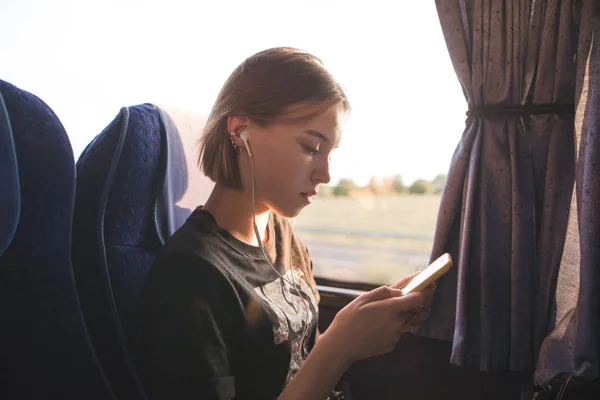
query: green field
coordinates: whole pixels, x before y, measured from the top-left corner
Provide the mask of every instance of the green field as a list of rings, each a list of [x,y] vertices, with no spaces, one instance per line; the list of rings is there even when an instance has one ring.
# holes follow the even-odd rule
[[[296,231],[309,248],[315,260],[315,273],[321,276],[338,279],[366,281],[374,283],[389,283],[404,275],[413,273],[417,269],[424,267],[430,254],[437,215],[441,197],[437,195],[407,195],[347,197],[317,197],[311,206],[307,207],[298,218],[296,222]],[[391,234],[406,237],[387,237]],[[319,251],[314,253],[310,244]]]

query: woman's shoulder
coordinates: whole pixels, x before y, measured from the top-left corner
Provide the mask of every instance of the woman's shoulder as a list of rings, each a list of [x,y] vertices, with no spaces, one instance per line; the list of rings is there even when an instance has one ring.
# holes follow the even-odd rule
[[[211,218],[210,214],[206,213],[200,207],[192,212],[182,226],[178,228],[166,242],[162,249],[162,253],[175,250],[196,249],[202,249],[205,243],[214,241],[217,236],[216,222]]]
[[[230,280],[226,273],[217,265],[211,260],[203,257],[202,253],[185,248],[172,248],[160,253],[151,266],[146,281],[146,286],[182,288],[192,287],[199,290],[216,286],[223,287],[231,287]]]
[[[214,262],[195,252],[179,249],[171,249],[160,254],[150,268],[140,293],[139,306],[141,310],[148,310],[167,307],[176,303],[184,307],[191,307],[200,304],[213,310],[225,313],[233,317],[235,315],[243,316],[243,302],[246,297],[242,292],[242,288],[235,276],[229,273]]]
[[[157,262],[176,258],[189,264],[198,265],[216,266],[220,268],[231,264],[227,258],[235,255],[229,242],[210,214],[198,208],[190,216],[182,226],[174,232],[160,251]]]
[[[229,235],[224,234],[210,214],[198,208],[188,219],[171,237],[163,247],[150,269],[147,285],[165,286],[165,282],[179,282],[175,285],[187,286],[190,281],[200,290],[213,292],[214,286],[229,292],[235,292],[237,296],[240,290],[246,290],[245,273],[249,262],[236,246],[232,245]]]

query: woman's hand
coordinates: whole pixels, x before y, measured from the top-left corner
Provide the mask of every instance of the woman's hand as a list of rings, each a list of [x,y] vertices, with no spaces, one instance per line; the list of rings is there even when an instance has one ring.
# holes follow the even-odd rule
[[[321,335],[303,365],[278,399],[283,400],[314,398],[326,398],[344,373],[354,361],[386,353],[394,349],[403,332],[412,328],[408,323],[418,324],[426,313],[418,310],[428,310],[433,294],[433,287],[419,293],[413,293],[403,296],[399,289],[388,287],[381,287],[358,297],[339,312],[326,332]],[[413,277],[409,277],[397,283],[401,286]]]
[[[403,296],[400,290],[391,287],[383,286],[358,297],[339,312],[323,336],[327,335],[330,342],[340,346],[340,350],[345,352],[350,362],[390,352],[395,348],[403,332],[411,330],[414,325],[408,325],[409,322],[413,324],[421,320],[419,311],[428,309],[431,302],[431,295],[427,291],[419,293],[413,293]]]
[[[429,317],[431,309],[430,309],[436,287],[436,283],[434,282],[422,291],[426,298],[425,303],[421,305],[418,309],[414,311],[410,320],[408,320],[403,331],[412,333],[416,332],[427,319]],[[402,279],[390,286],[395,289],[400,289],[410,282],[418,273]]]

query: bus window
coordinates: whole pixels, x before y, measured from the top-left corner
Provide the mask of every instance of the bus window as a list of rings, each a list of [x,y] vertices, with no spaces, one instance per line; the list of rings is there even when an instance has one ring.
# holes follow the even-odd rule
[[[341,147],[335,151],[331,161],[332,181],[321,188],[313,203],[297,218],[296,229],[309,249],[314,262],[315,275],[327,281],[359,282],[373,284],[390,284],[425,267],[429,260],[439,206],[449,164],[464,127],[465,100],[453,70],[433,2],[413,2],[405,4],[386,3],[366,11],[348,4],[343,10],[351,16],[344,19],[345,33],[343,42],[352,43],[347,54],[332,49],[322,54],[324,60],[347,88],[353,110],[346,122]],[[369,24],[369,28],[356,30],[347,28]],[[418,19],[410,17],[416,12]]]
[[[425,266],[429,258],[441,192],[450,160],[463,129],[466,103],[449,58],[434,2],[370,2],[368,8],[361,2],[308,0],[300,3],[269,0],[210,2],[119,0],[93,3],[59,0],[36,4],[8,0],[0,5],[0,35],[13,38],[3,46],[0,77],[44,98],[57,113],[70,136],[76,159],[88,143],[112,120],[122,106],[149,102],[206,116],[224,80],[245,57],[269,47],[284,46],[298,47],[317,55],[346,89],[353,110],[347,119],[340,148],[334,152],[331,162],[331,182],[321,187],[319,194],[296,222],[297,231],[313,256],[316,275],[321,278],[374,284],[392,282]]]

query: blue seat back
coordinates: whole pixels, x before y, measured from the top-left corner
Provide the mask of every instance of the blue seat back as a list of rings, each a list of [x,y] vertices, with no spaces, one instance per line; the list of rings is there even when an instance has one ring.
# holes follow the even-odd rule
[[[0,255],[0,398],[9,399],[113,399],[113,393],[100,367],[89,338],[82,315],[71,264],[71,241],[75,186],[75,168],[72,149],[64,128],[52,110],[39,98],[4,81],[0,81],[0,90],[5,108],[0,104],[0,202],[0,234],[3,251]]]
[[[0,184],[2,188],[0,192],[0,257],[11,242],[15,233],[20,215],[20,191],[16,155],[13,136],[7,109],[2,95],[0,92]]]
[[[151,104],[123,108],[110,125],[90,143],[77,162],[77,188],[75,212],[73,259],[77,282],[82,289],[82,304],[92,339],[111,383],[119,396],[128,399],[144,399],[143,390],[132,365],[127,346],[129,320],[148,270],[165,241],[183,223],[203,196],[196,196],[190,201],[190,171],[196,171],[192,157],[187,155],[185,148],[193,148],[198,138],[200,127],[183,136],[181,131],[190,132],[191,119],[182,119],[183,130],[178,128],[169,113]],[[201,178],[194,181],[202,183],[204,197],[213,185]]]

